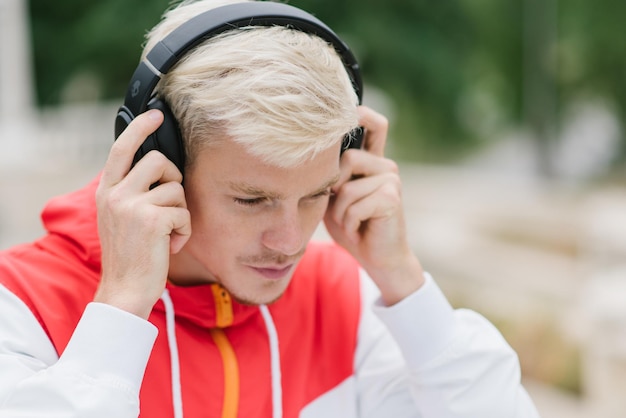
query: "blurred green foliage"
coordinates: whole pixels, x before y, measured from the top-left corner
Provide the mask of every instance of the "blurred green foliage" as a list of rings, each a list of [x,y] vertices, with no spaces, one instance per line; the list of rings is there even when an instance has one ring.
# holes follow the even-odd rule
[[[418,0],[290,0],[292,4],[314,13],[341,35],[353,49],[361,64],[366,84],[365,95],[367,101],[369,84],[387,92],[393,103],[392,135],[397,145],[396,153],[403,158],[440,161],[453,158],[478,145],[487,143],[507,127],[524,126],[542,143],[550,140],[569,104],[577,101],[601,99],[608,103],[624,123],[626,119],[626,45],[621,36],[622,17],[626,15],[626,2],[619,0],[566,0],[460,0],[455,2]],[[95,2],[80,0],[30,0],[38,97],[40,105],[62,102],[68,84],[86,74],[99,84],[99,99],[121,98],[139,56],[144,33],[158,21],[161,13],[170,3],[166,0],[110,0]]]
[[[129,79],[138,62],[144,35],[159,19],[162,13],[169,5],[169,0],[112,0],[100,1],[64,0],[53,2],[45,0],[30,0],[30,9],[38,103],[45,105],[56,104],[63,101],[63,91],[74,78],[81,75],[88,75],[98,82],[102,99],[123,97]]]

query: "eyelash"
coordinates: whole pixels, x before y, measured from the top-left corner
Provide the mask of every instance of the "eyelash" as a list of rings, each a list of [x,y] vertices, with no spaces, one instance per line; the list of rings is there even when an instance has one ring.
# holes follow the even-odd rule
[[[237,198],[233,198],[234,202],[240,205],[245,206],[255,206],[260,204],[267,200],[264,198]],[[315,199],[331,195],[331,190],[327,189],[310,197],[311,199]]]
[[[257,205],[261,203],[266,199],[264,198],[254,198],[250,199],[240,198],[233,198],[234,202],[243,206],[253,206]]]
[[[317,198],[322,197],[329,196],[334,193],[332,193],[331,189],[327,189],[325,190],[320,192],[312,196],[312,198]]]

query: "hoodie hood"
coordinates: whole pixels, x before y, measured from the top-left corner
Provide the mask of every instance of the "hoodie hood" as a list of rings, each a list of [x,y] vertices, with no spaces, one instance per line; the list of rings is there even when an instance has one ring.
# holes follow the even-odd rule
[[[93,269],[99,271],[101,266],[101,250],[98,233],[95,193],[99,183],[100,174],[83,188],[73,192],[55,197],[48,201],[42,212],[41,217],[45,229],[51,235],[56,236],[65,241],[77,257]]]

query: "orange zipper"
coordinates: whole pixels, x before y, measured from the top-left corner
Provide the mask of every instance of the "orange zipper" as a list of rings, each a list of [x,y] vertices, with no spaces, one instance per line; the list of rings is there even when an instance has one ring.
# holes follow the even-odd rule
[[[240,389],[239,370],[237,358],[233,348],[228,339],[223,329],[232,324],[233,320],[232,300],[229,294],[223,287],[218,284],[211,285],[215,302],[217,319],[216,320],[217,328],[211,329],[210,334],[221,355],[224,373],[224,396],[222,414],[222,418],[236,418],[238,413],[239,393]]]

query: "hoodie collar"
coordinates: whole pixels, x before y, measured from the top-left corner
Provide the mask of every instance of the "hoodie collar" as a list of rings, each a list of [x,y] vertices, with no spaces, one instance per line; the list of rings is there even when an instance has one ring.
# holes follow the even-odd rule
[[[244,322],[250,317],[259,312],[258,306],[244,305],[234,300],[226,289],[218,284],[207,284],[191,286],[179,286],[169,282],[166,286],[173,304],[176,308],[176,316],[177,322],[186,320],[206,328],[223,328],[240,324]],[[158,302],[154,307],[154,311],[164,311],[165,309],[162,302]]]

